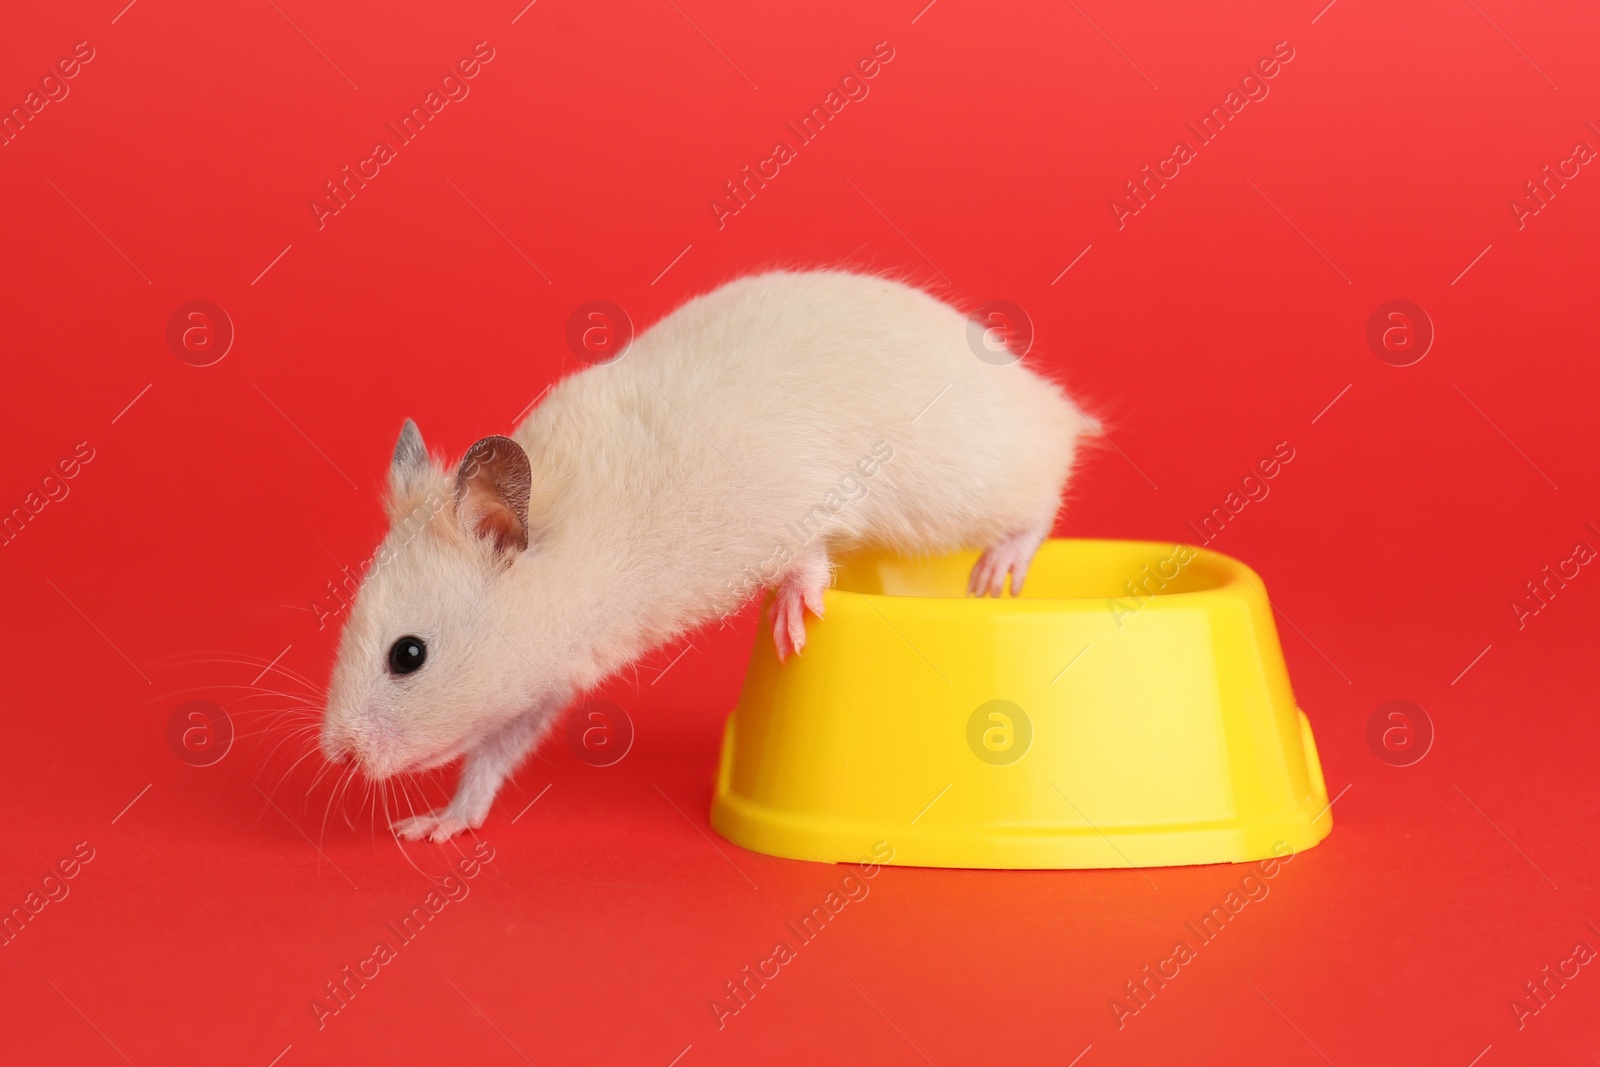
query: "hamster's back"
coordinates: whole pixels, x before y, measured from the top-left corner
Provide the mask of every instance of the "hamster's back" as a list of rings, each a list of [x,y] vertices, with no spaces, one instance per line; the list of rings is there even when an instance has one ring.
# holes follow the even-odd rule
[[[874,542],[905,551],[939,551],[984,542],[1003,531],[1050,521],[1087,422],[1056,385],[1019,364],[998,366],[980,359],[968,344],[966,315],[927,293],[886,277],[831,271],[770,273],[744,278],[688,302],[642,334],[621,360],[576,374],[556,387],[517,434],[535,463],[535,509],[570,535],[635,560],[639,579],[721,587],[724,575],[686,579],[681,571],[711,559],[713,571],[751,566],[768,557],[784,529],[886,446],[894,457],[873,475],[860,505],[840,512],[829,536],[843,543]]]

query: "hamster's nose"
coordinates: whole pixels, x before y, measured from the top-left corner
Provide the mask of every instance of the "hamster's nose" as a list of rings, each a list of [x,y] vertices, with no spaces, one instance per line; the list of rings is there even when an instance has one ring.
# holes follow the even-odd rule
[[[335,764],[345,764],[354,753],[347,737],[324,726],[319,741],[319,746],[326,760]]]

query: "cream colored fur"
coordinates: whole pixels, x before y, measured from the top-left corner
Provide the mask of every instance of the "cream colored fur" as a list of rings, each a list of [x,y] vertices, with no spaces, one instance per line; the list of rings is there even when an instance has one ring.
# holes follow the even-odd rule
[[[1048,533],[1083,435],[1097,429],[1056,385],[1019,363],[996,367],[969,348],[967,317],[927,293],[884,277],[823,271],[771,273],[745,278],[690,301],[638,337],[622,358],[562,380],[512,436],[530,457],[533,475],[529,549],[508,563],[461,525],[452,502],[456,475],[434,464],[397,464],[391,478],[391,533],[355,604],[341,644],[323,736],[329,754],[351,752],[377,777],[497,746],[536,744],[567,700],[680,634],[735,609],[784,570],[866,543],[913,555],[993,545],[1018,532]],[[388,646],[407,633],[427,640],[429,660],[416,674],[393,678],[385,669]],[[481,821],[489,801],[458,797],[459,806],[412,830],[444,835]],[[479,758],[477,791],[492,790],[522,755]],[[404,520],[433,507],[433,519],[408,532]],[[813,535],[805,545],[794,536],[809,519]]]

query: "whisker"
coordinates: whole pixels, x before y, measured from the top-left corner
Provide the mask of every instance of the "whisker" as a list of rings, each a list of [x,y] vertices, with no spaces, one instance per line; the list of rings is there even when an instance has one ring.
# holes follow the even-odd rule
[[[318,692],[326,691],[320,684],[280,662],[274,663],[271,659],[236,652],[198,651],[159,658],[153,661],[156,666],[207,665],[241,666],[258,669],[264,672],[269,669]]]
[[[292,762],[288,768],[280,778],[279,782],[274,791],[281,787],[288,779],[294,770],[308,758],[318,753],[318,749],[314,746],[310,746],[308,750]]]
[[[415,859],[407,849],[403,840],[398,833],[390,833],[397,848],[410,866],[425,877],[431,879],[427,874],[417,863]],[[404,779],[397,778],[396,783],[400,790],[405,794],[407,805],[415,817],[415,809],[410,803],[408,790]]]
[[[327,774],[328,770],[340,765],[332,761],[325,761],[324,765],[317,773],[308,787],[305,795],[308,797],[321,781],[323,776]]]
[[[325,841],[326,827],[328,818],[337,799],[350,780],[356,772],[356,765],[353,760],[341,774],[335,788],[330,794],[319,834],[319,840]]]

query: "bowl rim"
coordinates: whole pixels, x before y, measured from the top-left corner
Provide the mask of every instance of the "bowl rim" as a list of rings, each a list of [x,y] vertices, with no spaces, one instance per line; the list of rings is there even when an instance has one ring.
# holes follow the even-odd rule
[[[864,549],[842,555],[836,562],[835,581],[824,593],[825,608],[846,608],[864,605],[876,611],[882,603],[917,604],[920,612],[948,612],[954,607],[959,613],[1006,614],[1024,615],[1103,610],[1112,602],[1131,598],[1136,594],[1125,594],[1120,597],[990,597],[919,595],[863,592],[850,581],[847,571],[852,555],[893,555],[879,550]],[[1202,560],[1221,580],[1207,588],[1171,593],[1157,593],[1143,598],[1137,610],[1203,609],[1218,603],[1237,601],[1248,587],[1264,600],[1267,596],[1264,584],[1255,570],[1236,558],[1193,543],[1104,538],[1049,538],[1041,546],[1041,553],[1049,545],[1080,545],[1113,546],[1125,549],[1143,549],[1171,555],[1188,548],[1195,557],[1179,566],[1187,568]],[[964,555],[976,555],[976,549],[965,549],[942,557],[932,555],[918,559],[900,558],[907,563]],[[839,581],[848,582],[852,588],[841,588]]]

